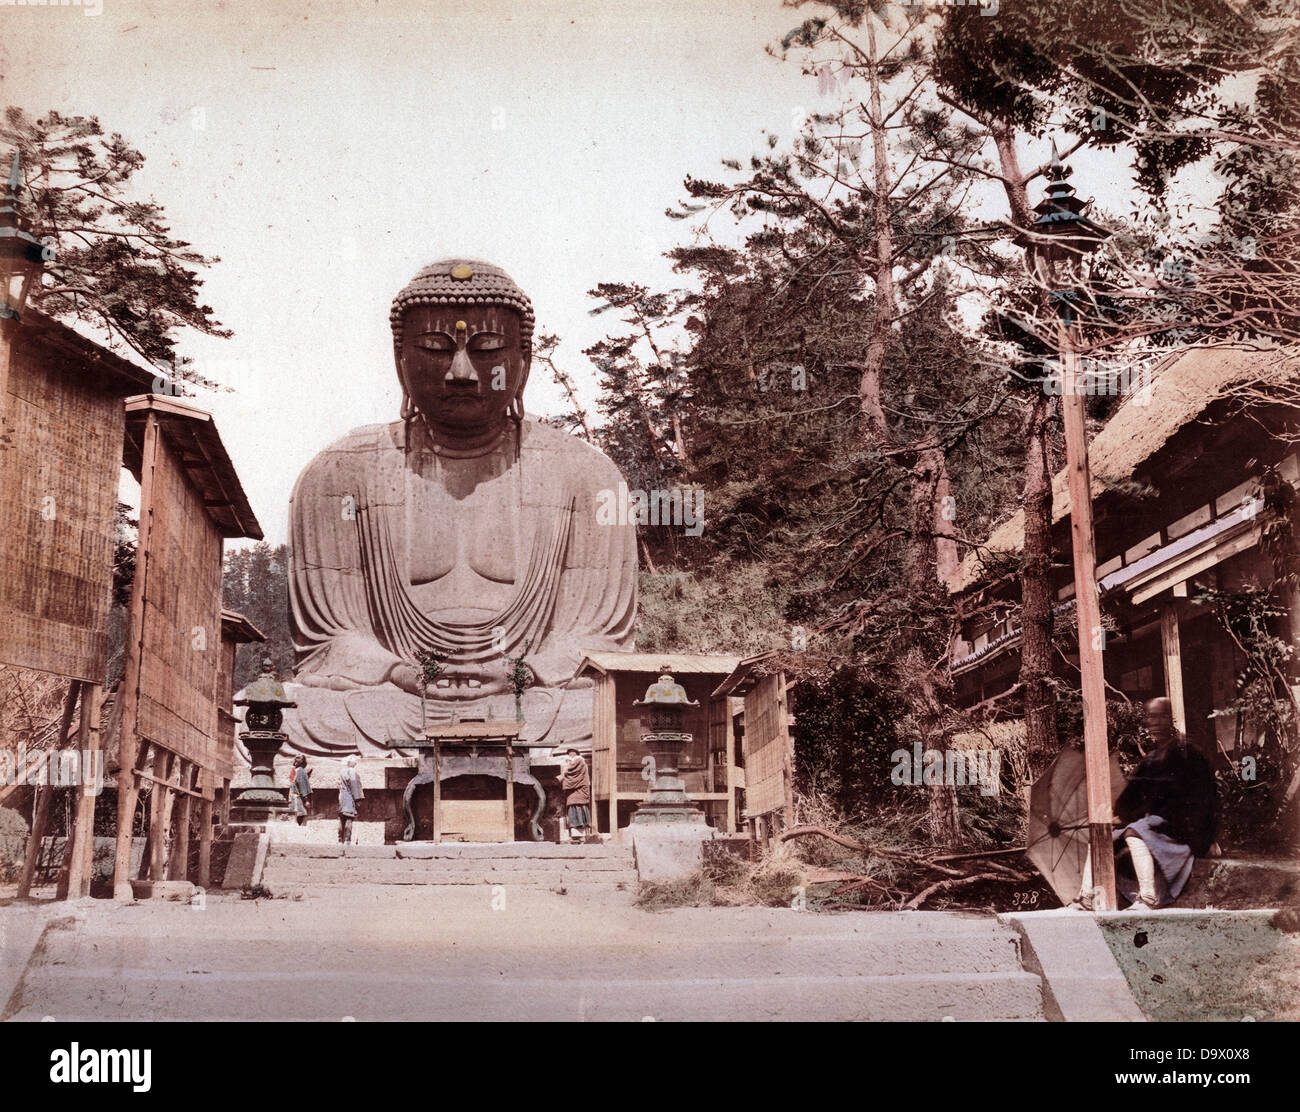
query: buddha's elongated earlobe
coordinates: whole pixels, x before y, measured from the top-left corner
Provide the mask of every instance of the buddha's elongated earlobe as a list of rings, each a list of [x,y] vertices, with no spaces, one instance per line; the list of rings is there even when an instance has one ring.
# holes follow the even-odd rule
[[[412,427],[415,421],[420,415],[419,411],[412,398],[408,389],[402,357],[398,353],[396,360],[399,382],[402,393],[400,412],[400,416],[403,423],[403,451],[409,454],[412,442]]]
[[[524,416],[524,407],[521,389],[510,402],[507,408],[508,417],[514,423],[516,435],[515,440],[515,454],[516,462],[521,458],[522,426]]]

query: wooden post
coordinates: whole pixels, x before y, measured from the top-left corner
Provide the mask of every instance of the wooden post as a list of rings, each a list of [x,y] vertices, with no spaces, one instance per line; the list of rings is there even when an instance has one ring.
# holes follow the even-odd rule
[[[89,896],[93,870],[94,817],[97,795],[94,782],[88,783],[85,778],[93,772],[95,763],[100,755],[100,716],[102,705],[103,691],[100,685],[82,684],[80,741],[82,753],[82,785],[78,795],[68,879],[68,899],[78,899]]]
[[[793,777],[793,746],[788,724],[786,684],[784,672],[778,672],[776,678],[776,712],[779,743],[781,745],[784,798],[783,820],[786,828],[794,826]]]
[[[137,565],[131,593],[125,670],[120,692],[122,711],[119,730],[118,825],[114,875],[114,895],[118,900],[133,900],[130,877],[133,820],[138,791],[138,782],[135,772],[139,747],[137,729],[142,674],[145,604],[150,565],[155,492],[154,479],[160,439],[157,414],[149,410],[146,414],[141,459],[141,506],[137,548]]]
[[[724,731],[726,750],[727,832],[732,835],[737,834],[736,779],[734,721],[731,711],[730,696],[722,696],[725,723]]]
[[[617,701],[616,678],[615,673],[608,673],[601,696],[605,698],[606,716],[609,731],[609,820],[611,839],[614,843],[622,843],[622,834],[618,821],[618,756],[619,734],[617,718]]]
[[[31,829],[17,890],[17,898],[24,899],[29,896],[45,833],[48,823],[53,787],[49,782],[53,777],[57,752],[66,745],[72,717],[82,685],[79,680],[71,680],[66,694],[56,747],[47,760],[43,770],[47,784],[35,786],[35,796]]]
[[[230,826],[231,790],[231,781],[228,779],[223,779],[222,784],[222,793],[220,811],[220,825],[225,826]]]
[[[1116,897],[1112,832],[1112,802],[1107,733],[1103,654],[1104,635],[1097,588],[1095,547],[1084,401],[1077,388],[1077,368],[1070,326],[1062,321],[1060,330],[1063,371],[1062,398],[1071,516],[1071,531],[1083,707],[1086,786],[1095,910],[1116,910]]]
[[[175,820],[176,836],[168,866],[168,879],[177,880],[188,880],[189,866],[190,825],[192,810],[192,796],[185,791],[177,795],[175,807]],[[181,788],[191,788],[192,767],[187,761],[182,767]]]
[[[507,834],[506,841],[511,842],[515,841],[514,820],[514,793],[513,770],[513,742],[507,735],[506,744],[506,828]]]
[[[177,768],[178,757],[160,747],[155,751],[154,768],[154,804],[151,816],[151,830],[157,835],[151,840],[150,868],[149,875],[151,880],[157,881],[166,879],[169,854],[169,837],[174,798],[170,785]]]
[[[197,882],[200,888],[208,889],[211,879],[211,850],[213,838],[213,802],[205,799],[199,804],[199,852]]]
[[[434,738],[434,797],[433,820],[433,840],[435,844],[440,843],[441,835],[441,821],[442,811],[441,794],[440,755],[441,739]]]
[[[1173,728],[1182,736],[1186,738],[1186,715],[1180,641],[1179,618],[1176,600],[1162,601],[1160,613],[1162,645],[1167,697],[1170,701]]]

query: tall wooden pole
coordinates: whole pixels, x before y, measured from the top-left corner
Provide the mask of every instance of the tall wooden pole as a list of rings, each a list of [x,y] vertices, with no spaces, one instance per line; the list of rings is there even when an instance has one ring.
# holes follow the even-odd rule
[[[1062,321],[1059,331],[1063,374],[1062,401],[1071,519],[1071,528],[1083,709],[1085,772],[1095,910],[1116,910],[1116,897],[1112,829],[1112,808],[1103,661],[1104,637],[1097,586],[1093,511],[1084,404],[1078,388],[1076,359],[1071,324]]]
[[[119,732],[119,752],[117,842],[114,875],[114,895],[117,900],[132,901],[133,895],[130,880],[132,833],[138,790],[136,771],[138,752],[137,728],[142,665],[146,590],[151,553],[153,508],[155,495],[154,480],[160,433],[157,415],[151,411],[146,413],[141,466],[141,510],[137,550],[137,565],[131,593],[129,628],[124,678],[121,686],[122,710]]]

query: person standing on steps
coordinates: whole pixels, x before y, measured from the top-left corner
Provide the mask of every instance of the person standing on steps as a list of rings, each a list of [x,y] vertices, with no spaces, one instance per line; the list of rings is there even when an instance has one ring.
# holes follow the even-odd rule
[[[344,760],[340,778],[339,799],[339,839],[342,844],[351,844],[353,822],[358,813],[357,805],[364,796],[358,772],[356,771],[357,759],[356,755],[350,755]]]
[[[584,840],[589,831],[591,823],[591,783],[586,761],[574,747],[565,750],[561,784],[566,795],[567,817],[571,842],[578,843]]]
[[[305,756],[299,755],[294,758],[289,794],[290,815],[295,816],[298,826],[305,824],[310,808],[311,789]]]

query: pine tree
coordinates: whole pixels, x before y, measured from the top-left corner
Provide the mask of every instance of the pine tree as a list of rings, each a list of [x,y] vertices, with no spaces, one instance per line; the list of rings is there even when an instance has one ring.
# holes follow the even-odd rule
[[[173,377],[212,386],[176,355],[175,332],[182,327],[221,338],[232,335],[201,300],[201,270],[220,259],[202,254],[172,234],[160,203],[137,197],[135,177],[145,164],[144,156],[116,132],[106,137],[97,117],[65,116],[53,110],[35,120],[20,108],[10,106],[0,124],[0,141],[20,153],[24,207],[44,245],[47,259],[43,281],[30,292],[29,305],[56,318],[101,326],[149,361],[165,366]]]

